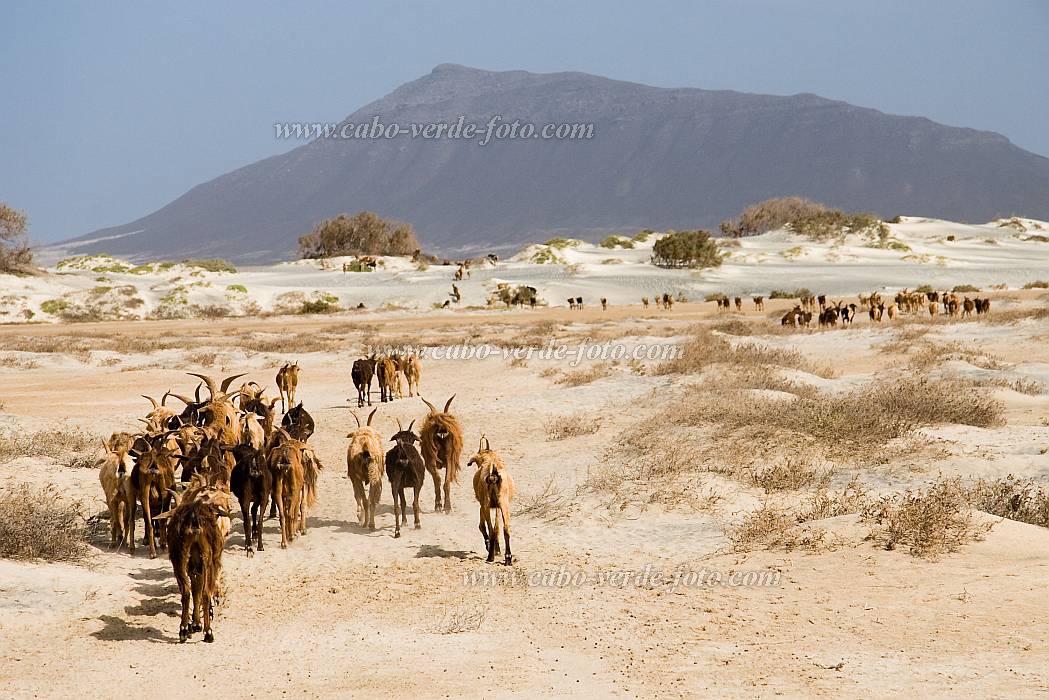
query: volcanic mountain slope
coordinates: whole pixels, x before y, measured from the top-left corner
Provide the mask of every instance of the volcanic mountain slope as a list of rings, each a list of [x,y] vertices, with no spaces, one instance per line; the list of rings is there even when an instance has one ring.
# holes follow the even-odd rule
[[[76,254],[103,251],[137,259],[218,256],[241,262],[267,262],[292,256],[297,237],[326,216],[366,209],[414,224],[427,248],[444,251],[514,248],[558,233],[591,238],[618,230],[712,227],[754,201],[789,194],[803,195],[834,206],[891,216],[900,213],[978,222],[1013,214],[1049,219],[1049,159],[1018,148],[999,134],[941,125],[924,118],[896,116],[807,94],[782,97],[685,88],[657,88],[578,73],[493,72],[446,64],[349,115],[343,123],[417,124],[454,122],[461,116],[484,129],[491,118],[535,124],[593,123],[591,139],[508,139],[491,141],[414,138],[406,134],[387,139],[319,139],[205,182],[161,209],[126,225],[98,230],[61,245]]]

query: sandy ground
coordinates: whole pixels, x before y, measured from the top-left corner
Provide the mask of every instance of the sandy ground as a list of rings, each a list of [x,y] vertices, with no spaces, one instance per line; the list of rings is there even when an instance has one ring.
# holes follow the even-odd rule
[[[423,368],[423,396],[442,404],[452,393],[471,453],[483,431],[514,472],[520,504],[552,483],[569,495],[570,507],[556,520],[524,516],[513,520],[514,567],[485,564],[468,474],[453,488],[453,514],[434,513],[432,484],[424,487],[422,527],[394,540],[389,488],[384,489],[375,533],[359,529],[345,467],[346,433],[351,429],[349,363],[360,349],[348,340],[346,350],[302,353],[300,395],[318,422],[313,443],[326,466],[307,535],[281,551],[274,521],[266,521],[266,550],[246,559],[238,517],[223,559],[228,594],[215,621],[216,644],[178,643],[177,591],[166,556],[109,552],[100,542],[83,565],[0,562],[0,684],[6,697],[69,697],[86,691],[106,698],[146,692],[151,697],[379,696],[408,694],[420,697],[695,696],[706,691],[728,697],[1044,696],[1049,690],[1049,636],[1044,589],[1049,572],[1049,531],[982,515],[996,523],[983,540],[934,562],[874,547],[848,515],[829,525],[851,542],[832,551],[732,553],[720,524],[732,515],[650,506],[615,512],[579,487],[624,428],[651,411],[651,400],[678,380],[619,371],[594,383],[568,389],[540,375],[549,364],[538,360],[516,367],[498,356],[481,361],[431,362]],[[147,406],[140,393],[193,392],[185,362],[138,357],[110,367],[92,358],[38,353],[35,368],[0,367],[3,429],[18,430],[68,423],[99,433],[133,428]],[[1049,398],[1002,390],[994,392],[1007,406],[1007,425],[993,429],[929,428],[929,435],[953,446],[951,456],[901,477],[906,485],[943,473],[1049,476],[1049,429],[1042,424]],[[670,313],[625,308],[394,317],[382,320],[384,333],[444,332],[453,337],[490,325],[498,332],[555,320],[575,334],[590,332],[673,338],[718,315],[707,305],[679,305]],[[0,328],[0,343],[29,333],[192,338],[193,351],[246,329],[275,333],[354,329],[375,317],[152,322]],[[894,331],[861,322],[852,330],[768,336],[767,342],[793,347],[839,370],[837,382],[864,381],[903,359],[877,349]],[[1026,321],[1012,325],[960,323],[935,327],[940,336],[993,351],[1018,375],[1049,378],[1048,322]],[[95,470],[17,459],[0,465],[0,488],[21,482],[54,483],[97,513],[105,507]],[[777,586],[668,585],[636,575],[652,571],[775,572]],[[268,353],[246,354],[226,346],[210,372],[244,372],[270,387],[281,357]],[[546,439],[549,419],[577,411],[602,417],[599,432],[558,442]],[[376,423],[387,437],[396,419],[420,419],[426,407],[413,397],[380,406]],[[760,324],[783,303],[740,317]],[[1014,304],[1035,305],[1039,293],[1013,293]],[[471,586],[472,575],[495,577]],[[619,571],[625,580],[600,580]]]

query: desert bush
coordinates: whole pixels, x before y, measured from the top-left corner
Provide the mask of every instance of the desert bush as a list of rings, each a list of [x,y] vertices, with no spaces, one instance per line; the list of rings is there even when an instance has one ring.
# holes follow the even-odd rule
[[[631,239],[618,235],[614,234],[609,236],[608,236],[598,243],[599,247],[611,249],[618,248],[631,249],[635,247],[634,243]]]
[[[981,290],[977,287],[970,284],[961,284],[963,285],[958,285],[953,288],[951,292],[958,293],[967,293],[980,292]]]
[[[597,363],[588,368],[566,372],[561,376],[555,380],[557,384],[569,387],[575,387],[588,384],[611,375],[612,371],[607,363]]]
[[[914,556],[933,559],[957,550],[964,544],[980,539],[986,528],[975,523],[970,510],[965,487],[958,478],[941,479],[924,488],[883,497],[871,503],[863,512],[864,521],[875,525],[869,538],[890,550],[905,545]]]
[[[25,484],[0,490],[0,557],[19,560],[42,559],[49,561],[78,561],[87,555],[85,520],[80,502],[65,502],[53,486],[35,487]]]
[[[332,219],[325,220],[316,225],[312,232],[298,238],[301,257],[309,259],[351,255],[411,255],[420,248],[420,244],[411,225],[385,219],[372,212],[361,211],[351,217],[344,213]]]
[[[233,264],[221,259],[189,259],[181,261],[181,265],[187,267],[196,268],[210,272],[217,272],[236,273],[237,269]]]
[[[303,301],[299,313],[304,314],[325,314],[337,312],[341,310],[338,297],[330,293],[316,292],[312,298]]]
[[[25,213],[10,207],[4,203],[0,201],[0,272],[11,273],[24,273],[32,266],[33,255],[28,243],[27,233],[28,225],[28,219]]]
[[[517,516],[527,516],[551,522],[562,520],[568,516],[571,511],[571,502],[567,495],[557,484],[554,477],[550,477],[541,490],[526,496],[521,496],[515,509]]]
[[[636,243],[645,243],[651,236],[654,232],[648,229],[645,229],[640,231],[633,236],[631,240]]]
[[[713,333],[708,327],[698,326],[694,332],[691,339],[683,344],[680,355],[655,367],[653,374],[689,374],[701,372],[712,365],[722,363],[745,365],[767,364],[798,369],[808,372],[817,373],[822,370],[816,367],[799,352],[793,349],[781,349],[750,341],[733,343],[728,339]]]
[[[761,488],[767,493],[782,491],[797,490],[814,487],[825,489],[831,478],[832,474],[830,469],[815,467],[807,458],[789,455],[782,460],[756,468],[749,469],[746,473],[747,477],[746,481],[751,485]]]
[[[701,230],[669,233],[656,241],[653,247],[653,260],[656,265],[667,267],[681,267],[698,268],[715,267],[720,265],[722,260],[717,244],[711,239],[709,232]]]
[[[229,292],[239,294],[247,294],[248,292],[247,288],[243,285],[239,284],[230,284],[232,285],[227,285],[226,290]]]
[[[1006,477],[993,480],[980,479],[968,487],[967,498],[972,507],[989,514],[1017,521],[1049,528],[1049,495],[1043,486],[1030,479],[1020,478],[1010,474]]]
[[[574,413],[569,415],[554,417],[547,425],[547,440],[556,441],[596,433],[600,428],[601,420],[597,417],[579,413]]]
[[[1023,289],[1027,290],[1032,289],[1049,289],[1049,281],[1040,280],[1036,280],[1023,285]]]
[[[877,233],[880,238],[887,238],[889,231],[874,215],[863,213],[847,213],[801,197],[783,197],[766,200],[748,207],[737,218],[723,221],[719,227],[724,234],[736,237],[754,235],[781,228],[788,227],[796,233],[814,240],[825,240],[845,232],[860,233]]]
[[[555,237],[546,241],[544,245],[548,246],[548,247],[560,250],[571,247],[577,247],[580,245],[580,241],[576,239],[572,239],[561,237]]]
[[[84,431],[78,428],[63,427],[32,431],[8,432],[0,433],[0,462],[5,462],[16,458],[37,457],[45,457],[53,459],[67,459],[73,453],[94,452],[101,443],[101,435]]]

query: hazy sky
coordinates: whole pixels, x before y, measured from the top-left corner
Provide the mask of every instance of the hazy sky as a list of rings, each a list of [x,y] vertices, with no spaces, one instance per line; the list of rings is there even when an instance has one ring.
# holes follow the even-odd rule
[[[482,1],[260,2],[94,3],[2,0],[0,16],[0,200],[27,211],[36,241],[55,240],[126,222],[155,210],[199,183],[250,162],[302,144],[275,139],[274,122],[336,122],[359,107],[446,61],[489,69],[523,69],[538,72],[575,70],[660,86],[683,86],[781,94],[808,92],[894,113],[926,116],[942,123],[999,131],[1021,147],[1049,156],[1049,3],[1045,0],[861,0],[766,0],[495,3]]]

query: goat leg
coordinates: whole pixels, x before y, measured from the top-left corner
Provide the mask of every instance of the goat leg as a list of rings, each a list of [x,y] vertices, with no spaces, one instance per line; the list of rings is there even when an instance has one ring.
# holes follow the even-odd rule
[[[421,489],[421,484],[414,488],[413,506],[414,524],[415,529],[421,529],[420,514],[420,506],[419,501]]]

